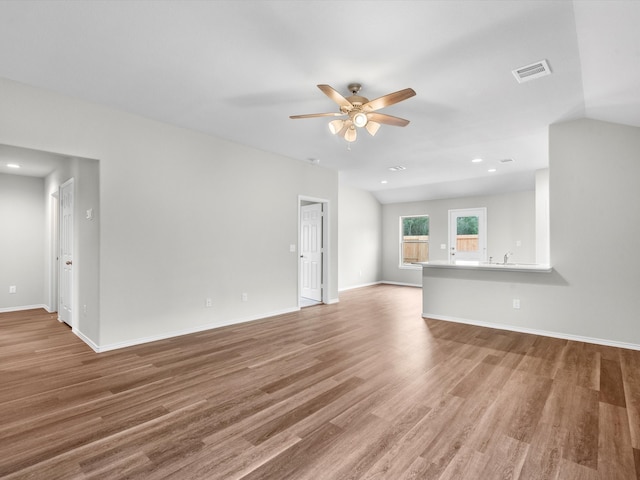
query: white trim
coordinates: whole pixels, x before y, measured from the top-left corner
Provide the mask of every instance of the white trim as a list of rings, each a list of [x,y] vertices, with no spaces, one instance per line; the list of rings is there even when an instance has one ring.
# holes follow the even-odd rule
[[[259,315],[239,318],[231,320],[225,320],[182,330],[175,331],[116,343],[98,346],[83,336],[78,331],[76,334],[92,347],[95,351],[99,353],[138,345],[172,338],[227,326],[265,319],[271,317],[299,311],[299,307],[290,308]]]
[[[403,286],[413,287],[422,288],[422,284],[416,284],[400,282],[388,281],[383,280],[379,283],[384,284]]]
[[[0,308],[0,313],[5,313],[21,311],[27,310],[38,309],[44,309],[49,313],[53,313],[48,310],[48,309],[46,305],[42,304],[38,304],[34,305],[29,305],[10,307],[6,307]]]
[[[590,337],[586,337],[565,333],[548,331],[502,324],[460,318],[426,313],[422,312],[422,317],[437,320],[466,324],[495,329],[504,330],[549,337],[613,347],[635,350],[640,350],[640,345]]]
[[[331,246],[330,225],[330,201],[327,199],[302,195],[298,195],[297,208],[297,250],[296,254],[297,258],[297,296],[298,308],[301,308],[300,302],[301,292],[301,267],[299,251],[301,247],[300,243],[301,235],[301,202],[322,203],[322,223],[323,247],[322,274],[323,278],[322,283],[322,303],[327,304],[336,303],[338,299],[329,299],[330,283],[331,276],[330,273]]]
[[[335,304],[339,303],[339,299],[337,298],[331,298],[333,299],[328,299],[327,302],[324,303],[328,305],[331,304]]]
[[[92,341],[92,340],[85,336],[82,332],[75,328],[72,328],[72,333],[73,333],[91,348],[94,352],[98,353],[101,351],[99,346]]]
[[[351,286],[340,289],[339,288],[339,292],[342,292],[354,289],[372,286],[381,284],[384,282],[380,281],[378,281],[374,282]]]

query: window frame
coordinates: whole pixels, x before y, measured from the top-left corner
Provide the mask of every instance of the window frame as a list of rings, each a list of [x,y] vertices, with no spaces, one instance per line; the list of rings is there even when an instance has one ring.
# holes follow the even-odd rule
[[[430,218],[429,214],[416,214],[412,215],[403,215],[399,216],[399,247],[398,251],[399,257],[399,261],[398,268],[403,269],[419,269],[423,268],[419,265],[409,263],[404,263],[404,247],[405,243],[404,238],[404,219],[406,218],[427,217],[429,220],[429,231],[427,237],[430,237]],[[428,238],[427,240],[410,242],[411,243],[418,243],[427,245],[427,262],[429,254],[428,250],[430,241]]]

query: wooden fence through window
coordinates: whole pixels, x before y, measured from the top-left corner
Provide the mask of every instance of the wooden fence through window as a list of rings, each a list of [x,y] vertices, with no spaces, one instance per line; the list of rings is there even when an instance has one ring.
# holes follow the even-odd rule
[[[403,236],[403,264],[418,262],[424,262],[428,261],[429,255],[429,242],[428,244],[429,235],[423,236]]]
[[[403,253],[402,262],[404,264],[419,262],[425,262],[429,260],[429,236],[403,236],[403,244],[402,249]],[[478,251],[478,235],[457,235],[456,244],[456,250],[460,252],[471,252]]]

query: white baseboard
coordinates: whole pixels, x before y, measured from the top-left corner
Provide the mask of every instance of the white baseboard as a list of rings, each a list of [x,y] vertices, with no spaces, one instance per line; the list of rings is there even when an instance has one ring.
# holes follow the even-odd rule
[[[378,283],[385,284],[395,285],[402,286],[406,286],[413,287],[422,288],[422,285],[420,284],[405,283],[401,282],[387,281],[382,281]]]
[[[640,345],[599,338],[587,337],[557,332],[494,323],[433,314],[426,313],[422,313],[422,317],[432,319],[466,324],[483,327],[517,332],[581,342],[620,348],[635,350],[640,350]]]
[[[329,299],[326,303],[327,305],[332,304],[334,304],[339,303],[339,299],[337,298],[332,298],[334,299]]]
[[[338,290],[340,292],[366,287],[371,286],[377,285],[382,283],[381,281],[377,281],[375,282],[367,283],[363,284],[355,285],[343,288]]]
[[[381,280],[383,281],[380,281],[369,283],[358,285],[347,287],[340,289],[339,292],[341,292],[359,288],[367,287],[371,286],[388,284],[389,285],[405,286],[412,287],[422,288],[422,285],[420,284],[405,283],[399,282]]]
[[[72,332],[84,342],[97,353],[101,352],[100,351],[100,347],[82,333],[82,332],[75,328],[72,328]]]
[[[300,311],[299,306],[287,309],[243,318],[228,320],[224,320],[191,328],[131,340],[98,346],[93,344],[84,337],[80,337],[92,347],[95,351],[99,353],[138,345],[167,339],[222,327],[244,323],[263,319],[293,312]]]
[[[48,311],[47,306],[43,304],[38,304],[34,305],[28,305],[22,306],[8,307],[0,308],[0,313],[4,313],[22,311],[26,310],[39,309],[44,309]]]

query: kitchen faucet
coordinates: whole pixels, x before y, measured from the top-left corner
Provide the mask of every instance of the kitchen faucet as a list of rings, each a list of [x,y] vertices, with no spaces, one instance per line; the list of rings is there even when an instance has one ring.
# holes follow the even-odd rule
[[[511,252],[507,252],[504,256],[504,264],[506,265],[508,263],[509,257],[513,255],[513,253]]]

